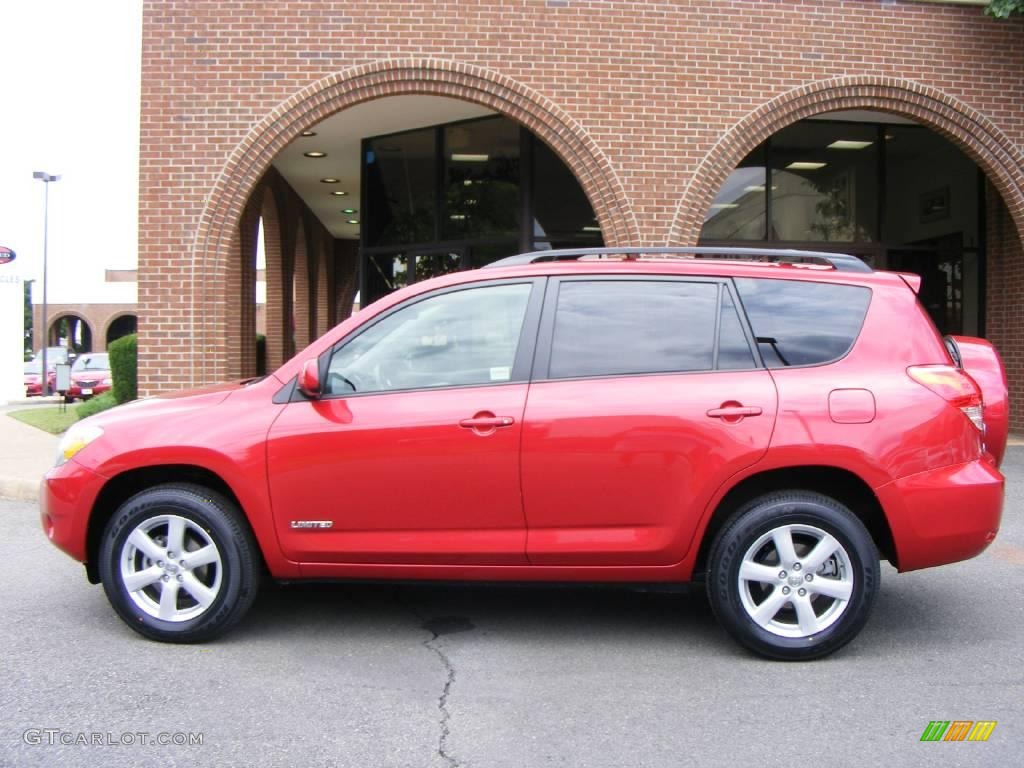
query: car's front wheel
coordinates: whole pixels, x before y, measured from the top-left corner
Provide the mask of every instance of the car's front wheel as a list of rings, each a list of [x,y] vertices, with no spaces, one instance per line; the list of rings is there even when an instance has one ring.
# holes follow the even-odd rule
[[[801,491],[768,494],[745,505],[723,526],[712,547],[709,557],[707,587],[712,608],[727,631],[739,642],[762,656],[783,660],[807,660],[827,655],[849,642],[863,628],[873,607],[881,577],[877,550],[863,523],[846,507],[823,494]]]
[[[107,524],[100,549],[99,570],[104,589],[114,609],[130,627],[149,638],[170,642],[200,642],[210,640],[236,624],[251,606],[259,586],[261,565],[257,545],[238,507],[222,495],[200,486],[188,484],[171,484],[154,487],[132,497],[120,507]]]

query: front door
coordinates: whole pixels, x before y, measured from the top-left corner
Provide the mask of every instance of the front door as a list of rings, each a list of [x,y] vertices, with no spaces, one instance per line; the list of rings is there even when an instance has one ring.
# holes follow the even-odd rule
[[[673,279],[566,279],[552,280],[538,347],[537,375],[528,396],[523,441],[523,490],[529,533],[527,550],[531,563],[553,565],[668,565],[683,559],[711,496],[730,476],[757,461],[766,452],[775,420],[777,397],[771,375],[754,360],[752,340],[738,318],[735,297],[728,281]]]
[[[466,286],[410,300],[337,345],[326,362],[325,393],[321,400],[290,403],[271,429],[267,445],[271,495],[279,537],[287,557],[303,562],[491,564],[525,564],[525,527],[520,491],[519,448],[531,350],[521,344],[534,338],[540,287],[530,280]]]

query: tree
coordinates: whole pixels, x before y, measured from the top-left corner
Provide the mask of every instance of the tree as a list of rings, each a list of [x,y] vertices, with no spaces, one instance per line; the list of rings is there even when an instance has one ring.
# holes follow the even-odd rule
[[[999,18],[1007,18],[1016,15],[1024,15],[1024,0],[991,0],[990,4],[986,7],[986,14]]]
[[[31,280],[25,280],[23,284],[24,286],[24,351],[26,360],[31,358],[34,352],[32,347],[33,331],[33,309],[31,299]]]

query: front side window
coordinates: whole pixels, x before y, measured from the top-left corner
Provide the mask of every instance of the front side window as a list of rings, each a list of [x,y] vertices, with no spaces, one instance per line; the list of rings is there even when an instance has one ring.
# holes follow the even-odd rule
[[[667,281],[600,281],[563,281],[558,294],[549,372],[550,378],[562,378],[711,370],[713,366],[719,290],[718,283]]]
[[[325,387],[326,394],[345,394],[502,383],[510,380],[532,285],[528,284],[501,284],[456,291],[429,297],[398,309],[334,351],[329,364]]]

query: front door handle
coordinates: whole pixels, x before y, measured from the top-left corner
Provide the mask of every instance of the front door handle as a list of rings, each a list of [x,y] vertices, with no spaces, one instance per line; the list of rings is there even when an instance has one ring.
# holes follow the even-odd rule
[[[515,421],[514,417],[506,416],[498,416],[488,411],[477,412],[472,418],[463,419],[459,422],[459,426],[465,428],[470,429],[479,434],[491,434],[498,428],[511,426]]]
[[[707,416],[713,418],[719,418],[728,423],[736,423],[747,417],[757,416],[762,414],[762,408],[757,406],[744,406],[738,402],[734,401],[727,401],[717,408],[709,409],[706,413]]]

